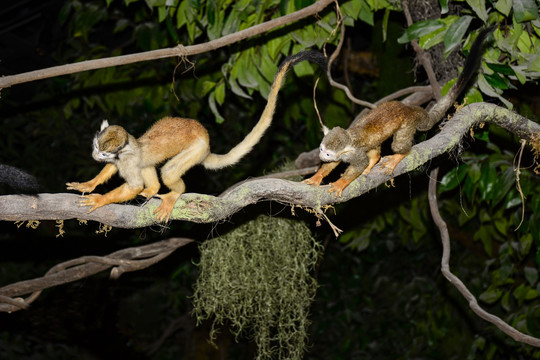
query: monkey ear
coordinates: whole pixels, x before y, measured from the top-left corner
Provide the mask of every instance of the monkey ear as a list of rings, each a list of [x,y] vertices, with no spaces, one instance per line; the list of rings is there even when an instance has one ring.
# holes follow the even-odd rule
[[[102,131],[106,128],[109,127],[109,124],[107,120],[103,120],[100,128],[100,131]]]
[[[329,128],[324,125],[323,124],[322,130],[324,135],[328,134],[329,130],[330,132]]]

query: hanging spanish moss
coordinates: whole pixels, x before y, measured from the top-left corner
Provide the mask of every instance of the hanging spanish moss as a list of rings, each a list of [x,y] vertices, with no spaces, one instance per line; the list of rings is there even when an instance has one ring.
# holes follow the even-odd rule
[[[208,319],[213,319],[210,340],[215,340],[219,325],[228,324],[232,333],[237,337],[244,336],[254,340],[257,346],[257,359],[302,359],[308,337],[307,331],[309,326],[308,314],[310,305],[315,294],[317,283],[311,274],[322,251],[322,246],[315,241],[304,222],[261,216],[223,236],[206,241],[201,246],[200,274],[195,286],[193,301],[195,315],[199,323]]]

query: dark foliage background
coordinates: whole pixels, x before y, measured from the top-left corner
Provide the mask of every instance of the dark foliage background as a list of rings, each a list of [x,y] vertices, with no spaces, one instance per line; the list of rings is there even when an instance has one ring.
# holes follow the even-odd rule
[[[320,241],[329,244],[318,275],[320,286],[312,309],[311,348],[307,359],[513,359],[540,358],[540,352],[512,341],[470,313],[466,303],[439,273],[440,239],[429,215],[426,196],[428,168],[396,179],[394,187],[386,187],[336,207],[331,220],[345,232],[336,240],[327,226],[316,227],[314,216],[298,212],[296,218],[309,224]],[[255,122],[264,106],[264,80],[240,90],[231,87],[231,75],[246,53],[263,58],[266,43],[315,24],[305,21],[253,40],[188,59],[196,65],[189,69],[177,59],[165,59],[59,77],[2,89],[0,103],[1,134],[0,161],[29,171],[39,179],[43,192],[65,192],[65,181],[83,181],[95,176],[100,167],[90,156],[91,139],[104,117],[138,135],[161,116],[174,115],[197,118],[210,130],[213,152],[225,152],[242,138]],[[82,358],[91,359],[128,358],[251,359],[254,347],[243,339],[239,344],[224,330],[217,350],[207,344],[208,327],[195,327],[189,298],[196,275],[197,247],[189,245],[148,270],[126,274],[114,282],[104,274],[45,291],[29,310],[0,315],[0,359]],[[536,336],[540,336],[538,262],[540,196],[538,178],[532,168],[523,168],[520,183],[527,200],[522,226],[521,199],[515,187],[513,164],[519,141],[497,128],[480,128],[448,157],[435,161],[446,173],[440,184],[441,211],[449,222],[453,244],[452,268],[482,301],[483,305],[513,325]],[[178,27],[178,17],[157,1],[101,1],[26,0],[0,10],[0,75],[10,75],[71,62],[206,41],[216,35],[209,2],[189,1],[194,20]],[[172,223],[168,226],[129,230],[114,229],[97,235],[98,225],[66,221],[62,237],[55,222],[42,222],[36,230],[5,222],[0,224],[0,286],[40,276],[56,263],[84,255],[104,255],[119,249],[174,236],[192,237],[201,243],[261,214],[293,218],[290,209],[271,202],[249,207],[222,224]],[[315,69],[305,67],[291,75],[281,93],[274,124],[258,146],[239,165],[214,173],[196,166],[185,178],[189,192],[218,194],[240,180],[289,167],[299,153],[316,148],[321,136],[311,97]],[[397,89],[425,81],[422,71],[415,74],[412,49],[396,42],[405,27],[401,12],[390,12],[388,17],[372,9],[372,24],[361,11],[347,31],[348,56],[340,59],[334,70],[339,81],[348,80],[356,96],[372,102]],[[342,92],[330,88],[322,76],[317,102],[328,125],[346,126],[361,109],[351,105]],[[507,90],[504,94],[522,115],[538,120],[538,92],[535,84]],[[306,6],[310,1],[252,2],[267,17]],[[287,50],[294,52],[308,44],[314,30],[301,40],[297,34],[290,48],[284,47],[270,63],[277,64]],[[524,167],[532,163],[532,155],[524,154]],[[331,20],[333,9],[320,15]],[[106,185],[107,190],[118,184],[118,179]]]

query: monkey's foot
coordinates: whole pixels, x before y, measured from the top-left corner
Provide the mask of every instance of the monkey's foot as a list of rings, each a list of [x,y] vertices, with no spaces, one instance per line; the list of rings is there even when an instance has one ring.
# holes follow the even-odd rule
[[[152,198],[154,196],[158,193],[159,189],[160,188],[155,189],[147,188],[146,187],[143,191],[138,194],[139,195],[144,197],[148,199]]]
[[[318,186],[322,182],[323,178],[319,173],[315,173],[311,178],[303,180],[302,183],[304,183],[310,185],[314,185]]]
[[[96,185],[89,181],[87,182],[82,183],[76,182],[70,182],[66,183],[67,189],[68,190],[74,190],[78,191],[82,193],[90,193],[95,189]]]
[[[387,156],[383,158],[380,162],[381,165],[384,169],[385,167],[384,174],[388,175],[392,174],[395,168],[408,154],[396,154],[388,156]]]
[[[173,210],[175,204],[180,195],[182,195],[178,193],[173,191],[165,195],[159,196],[162,200],[161,204],[158,207],[154,212],[158,221],[161,222],[166,222],[168,221]]]
[[[98,194],[88,194],[90,195],[85,195],[81,196],[82,198],[78,203],[79,208],[80,207],[85,206],[89,206],[91,207],[88,212],[89,213],[100,207],[101,207],[110,203],[111,202],[108,202],[105,196]]]

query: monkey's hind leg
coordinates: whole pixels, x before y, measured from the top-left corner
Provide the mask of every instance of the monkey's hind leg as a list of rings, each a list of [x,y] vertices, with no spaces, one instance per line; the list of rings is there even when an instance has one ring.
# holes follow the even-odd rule
[[[143,179],[145,187],[143,191],[138,194],[145,197],[148,199],[152,197],[157,194],[160,188],[160,184],[155,167],[151,167],[143,168],[141,171],[141,175]]]
[[[171,214],[175,204],[181,194],[185,192],[185,184],[181,177],[188,170],[195,165],[201,163],[208,155],[209,151],[209,147],[207,142],[200,140],[187,149],[181,152],[172,158],[165,164],[161,170],[163,183],[172,191],[164,195],[160,195],[162,202],[155,211],[156,217],[159,222],[165,222],[169,220]]]
[[[362,175],[368,175],[373,167],[377,164],[381,157],[380,154],[381,150],[380,146],[376,148],[368,151],[367,155],[369,159],[369,163],[362,173]]]
[[[387,156],[382,159],[381,162],[382,167],[385,168],[384,173],[388,175],[392,173],[397,165],[409,154],[411,150],[415,132],[416,132],[416,128],[413,123],[403,128],[398,130],[394,135],[393,140],[391,147],[395,154],[393,155]]]

